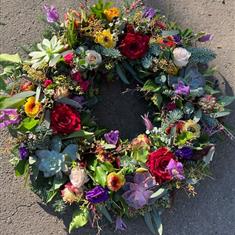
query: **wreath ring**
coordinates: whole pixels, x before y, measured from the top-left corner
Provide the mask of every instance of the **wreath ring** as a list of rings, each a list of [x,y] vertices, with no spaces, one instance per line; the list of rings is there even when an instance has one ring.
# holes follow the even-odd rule
[[[17,176],[23,176],[30,179],[31,189],[58,212],[62,212],[73,203],[75,210],[68,232],[87,224],[89,219],[96,223],[99,231],[99,220],[102,216],[112,223],[116,218],[116,229],[127,229],[122,218],[143,215],[150,232],[162,234],[162,225],[160,217],[162,210],[170,205],[173,191],[183,188],[190,194],[195,195],[195,184],[208,174],[208,167],[213,157],[215,149],[211,136],[222,131],[231,137],[231,133],[222,125],[221,118],[231,113],[225,108],[233,101],[235,97],[221,96],[216,82],[211,76],[214,71],[206,65],[216,57],[210,49],[192,46],[196,42],[202,43],[212,40],[212,35],[201,33],[195,34],[189,29],[184,30],[170,22],[155,9],[145,7],[140,0],[130,4],[125,1],[119,8],[112,6],[112,3],[99,0],[94,6],[88,6],[82,3],[79,11],[73,10],[68,11],[64,22],[60,22],[58,13],[54,6],[43,6],[50,29],[41,43],[37,43],[37,49],[29,52],[29,60],[22,61],[19,55],[0,54],[0,62],[5,68],[1,76],[0,127],[7,127],[17,143],[12,150],[13,155],[12,162]],[[130,141],[120,139],[118,130],[106,131],[97,126],[93,119],[91,110],[97,101],[99,83],[105,79],[111,82],[117,77],[128,86],[133,81],[138,84],[137,90],[141,92],[149,104],[151,112],[142,116],[147,131]]]

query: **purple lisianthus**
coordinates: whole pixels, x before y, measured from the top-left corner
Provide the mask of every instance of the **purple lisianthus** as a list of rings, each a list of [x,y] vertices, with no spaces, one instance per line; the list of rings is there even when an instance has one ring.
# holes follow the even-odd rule
[[[86,193],[86,198],[89,202],[94,203],[94,204],[103,202],[108,200],[109,198],[108,189],[104,188],[100,186],[97,186],[95,187],[91,190],[87,192]]]
[[[174,40],[177,44],[181,42],[181,36],[177,34],[178,35],[173,35]]]
[[[152,19],[156,14],[157,12],[157,10],[153,8],[149,7],[147,7],[144,12],[143,15],[144,18]]]
[[[19,150],[19,156],[21,160],[24,160],[28,158],[29,154],[29,152],[27,148],[22,144],[21,145],[18,150]]]
[[[46,13],[47,19],[48,22],[51,23],[57,22],[59,19],[59,14],[57,10],[53,5],[49,6],[48,5],[44,5],[43,8],[44,12]]]
[[[119,131],[117,130],[113,131],[113,130],[109,132],[105,134],[104,133],[104,137],[107,143],[110,144],[116,145],[119,139]]]
[[[186,95],[186,96],[190,94],[190,87],[185,85],[184,85],[183,81],[179,81],[175,88],[175,94],[180,95]]]
[[[120,216],[119,215],[116,219],[116,222],[115,231],[122,230],[120,231],[125,231],[127,228],[127,226],[124,222]]]
[[[21,121],[20,120],[19,113],[18,115],[17,109],[2,109],[4,110],[0,110],[0,128],[2,128],[6,127],[10,125],[17,124]]]
[[[185,160],[190,160],[192,158],[193,154],[193,150],[189,147],[186,146],[180,149],[178,149],[175,151],[175,155],[180,158],[187,159]]]
[[[183,168],[183,164],[180,162],[178,162],[173,159],[171,159],[168,164],[166,168],[166,169],[172,177],[178,179],[178,180],[182,180],[186,178],[184,176],[183,173],[184,173]]]
[[[122,196],[128,205],[136,209],[139,209],[148,204],[149,202],[150,197],[153,193],[152,189],[156,184],[155,178],[151,176],[149,172],[145,172],[147,173],[136,173],[134,177],[134,182],[132,182],[126,183],[127,190],[126,191]]]
[[[144,116],[141,116],[143,120],[146,127],[146,130],[150,131],[154,128],[153,125],[148,117],[148,114],[144,114]]]
[[[207,34],[202,36],[197,40],[200,42],[205,42],[213,40],[214,36],[215,35],[209,34]]]

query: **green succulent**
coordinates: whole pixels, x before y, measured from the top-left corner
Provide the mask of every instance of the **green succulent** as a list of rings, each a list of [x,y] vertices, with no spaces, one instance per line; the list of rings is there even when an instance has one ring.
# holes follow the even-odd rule
[[[54,35],[50,41],[49,40],[44,38],[42,42],[37,44],[37,49],[38,47],[39,51],[34,51],[29,54],[30,57],[32,57],[30,63],[32,64],[32,68],[36,69],[45,64],[49,64],[50,67],[52,67],[60,60],[61,56],[60,52],[62,51],[64,47],[61,43],[57,38],[58,37]]]
[[[37,158],[38,156],[39,162],[39,170],[43,172],[45,177],[50,177],[55,175],[61,172],[66,172],[71,164],[72,161],[77,159],[78,155],[77,153],[78,151],[78,146],[74,144],[69,145],[61,152],[62,143],[60,138],[56,136],[52,140],[50,146],[50,150],[37,150],[36,153]]]

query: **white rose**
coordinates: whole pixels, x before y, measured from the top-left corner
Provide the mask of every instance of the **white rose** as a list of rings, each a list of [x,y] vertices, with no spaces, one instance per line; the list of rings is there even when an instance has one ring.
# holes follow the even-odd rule
[[[70,183],[71,181],[72,185],[79,189],[81,187],[88,181],[88,179],[85,169],[81,168],[78,166],[76,167],[74,167],[71,171],[71,173],[69,177],[70,179]]]
[[[93,50],[88,50],[86,51],[86,55],[85,59],[86,63],[94,68],[98,67],[98,65],[102,63],[102,58],[100,54]]]
[[[191,56],[191,53],[184,48],[180,47],[173,49],[174,64],[179,67],[181,68],[182,67],[186,66],[188,64],[190,56]]]

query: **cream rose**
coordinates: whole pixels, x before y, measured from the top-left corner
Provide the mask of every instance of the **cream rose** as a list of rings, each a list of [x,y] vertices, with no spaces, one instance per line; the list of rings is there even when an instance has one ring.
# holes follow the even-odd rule
[[[188,64],[190,56],[191,56],[191,53],[184,48],[180,47],[173,49],[174,64],[179,67],[181,68],[182,67],[186,66]]]
[[[88,180],[87,173],[86,175],[85,169],[81,168],[78,166],[76,167],[74,167],[71,171],[71,173],[69,177],[70,179],[70,181],[74,187],[78,188],[78,189],[82,187]]]
[[[86,54],[85,60],[87,64],[93,68],[97,68],[99,65],[100,64],[102,63],[102,58],[100,54],[93,50],[88,50],[87,49]]]

